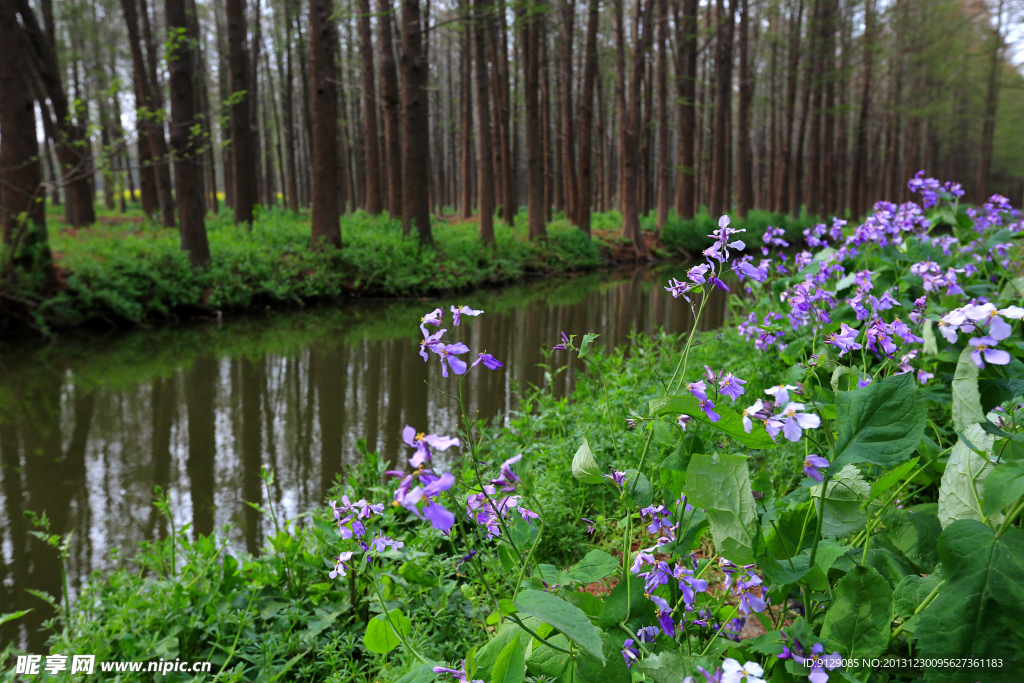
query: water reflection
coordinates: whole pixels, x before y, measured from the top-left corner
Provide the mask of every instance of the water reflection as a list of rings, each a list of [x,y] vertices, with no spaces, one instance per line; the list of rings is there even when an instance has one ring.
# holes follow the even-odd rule
[[[233,543],[257,554],[267,523],[245,501],[267,504],[259,469],[264,464],[276,473],[273,501],[289,517],[322,503],[333,480],[357,454],[353,444],[361,438],[392,462],[405,452],[400,436],[403,425],[453,434],[457,418],[454,405],[429,387],[445,385],[438,362],[423,363],[417,352],[419,316],[442,302],[411,302],[365,302],[354,306],[208,325],[133,332],[106,339],[67,339],[48,347],[7,349],[0,359],[0,504],[3,568],[0,613],[35,608],[27,618],[0,627],[0,636],[41,650],[43,636],[35,631],[47,615],[43,602],[25,592],[26,587],[60,595],[60,574],[56,553],[32,536],[26,510],[48,515],[53,533],[75,532],[69,569],[72,591],[91,570],[111,567],[113,549],[124,562],[144,539],[165,538],[170,528],[152,505],[155,486],[169,493],[175,524],[203,534],[230,523]],[[458,329],[471,349],[486,350],[506,363],[503,371],[474,370],[464,381],[469,409],[484,419],[500,417],[516,407],[518,387],[544,383],[543,348],[557,341],[559,332],[600,332],[602,344],[624,344],[631,333],[687,330],[693,315],[682,300],[673,300],[661,286],[678,272],[663,269],[596,274],[463,297],[459,301],[488,312]],[[705,330],[720,326],[725,312],[723,299],[706,311]],[[571,387],[575,369],[557,375],[551,391],[563,396]]]

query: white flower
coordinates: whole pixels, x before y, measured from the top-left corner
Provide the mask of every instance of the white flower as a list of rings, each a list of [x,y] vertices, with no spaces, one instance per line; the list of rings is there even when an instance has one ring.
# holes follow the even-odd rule
[[[797,387],[792,385],[781,385],[781,384],[765,390],[765,393],[771,396],[775,399],[777,405],[783,405],[789,402],[789,391],[797,390]]]
[[[743,410],[742,423],[746,432],[750,433],[753,425],[752,418],[763,409],[763,403],[761,399],[757,399],[754,404]]]
[[[1008,318],[1018,320],[1024,318],[1024,308],[1014,305],[1008,307],[998,311],[999,314]]]
[[[762,677],[764,673],[763,668],[755,662],[749,661],[742,665],[737,660],[730,658],[726,658],[722,665],[723,674],[721,679],[722,683],[739,683],[744,680],[747,683],[766,683]]]

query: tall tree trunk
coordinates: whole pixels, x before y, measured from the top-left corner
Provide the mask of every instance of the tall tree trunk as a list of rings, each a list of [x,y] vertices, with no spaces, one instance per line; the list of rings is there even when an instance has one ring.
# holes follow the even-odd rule
[[[459,187],[460,217],[467,219],[472,216],[472,140],[473,118],[472,83],[473,64],[472,47],[472,30],[468,25],[462,28],[461,45],[460,76],[460,111],[459,150],[460,158]],[[460,7],[463,16],[470,17],[469,0],[461,0]]]
[[[527,160],[527,191],[528,233],[530,240],[546,239],[546,228],[544,212],[544,169],[540,135],[539,87],[541,24],[546,6],[541,0],[537,3],[520,11],[520,31],[523,54],[524,74],[525,118],[525,140]]]
[[[658,0],[636,0],[633,25],[634,38],[627,113],[623,124],[622,147],[621,153],[624,159],[624,169],[622,206],[623,222],[623,236],[631,241],[637,256],[648,256],[649,252],[641,232],[639,220],[640,204],[639,190],[641,165],[640,154],[640,138],[642,90],[646,53],[652,40],[651,20],[653,3]]]
[[[366,202],[364,210],[373,215],[381,214],[383,208],[377,122],[376,88],[372,38],[370,20],[370,0],[359,0],[358,30],[359,34],[359,47],[362,65],[364,156]]]
[[[658,63],[657,67],[658,129],[656,178],[657,184],[657,228],[660,233],[666,221],[673,193],[672,184],[672,168],[670,156],[670,137],[669,122],[667,38],[668,30],[668,0],[656,0],[658,4]]]
[[[992,35],[992,48],[986,95],[981,143],[979,153],[978,169],[975,184],[975,197],[979,203],[987,201],[989,197],[989,183],[991,172],[993,145],[999,94],[1001,61],[1000,56],[1003,45],[1002,28],[1003,22],[1004,0],[999,0],[997,8],[997,23]]]
[[[564,172],[566,215],[571,223],[578,224],[578,184],[574,149],[575,137],[573,130],[572,85],[573,63],[572,58],[575,6],[574,0],[564,0],[562,12],[562,35],[560,76],[561,80],[561,95],[560,99],[562,148],[562,164]]]
[[[151,26],[148,0],[139,0],[139,10],[142,33],[142,43],[145,48],[150,98],[148,106],[150,115],[154,117],[150,123],[157,147],[153,159],[158,199],[161,215],[161,222],[164,227],[173,227],[175,223],[175,204],[172,190],[171,173],[171,159],[164,122],[165,110],[158,66],[159,59],[158,50]]]
[[[379,26],[381,45],[381,94],[384,112],[385,142],[388,178],[388,207],[391,218],[403,216],[403,187],[401,120],[401,101],[399,93],[398,75],[395,62],[392,32],[392,13],[391,0],[378,0]]]
[[[299,203],[299,198],[297,172],[297,156],[294,113],[292,54],[292,32],[291,13],[293,4],[292,0],[284,0],[284,25],[283,48],[285,65],[283,70],[282,105],[285,144],[285,169],[284,174],[289,210],[294,213],[298,213]],[[278,67],[281,71],[281,53],[278,52]],[[227,168],[225,164],[225,173]]]
[[[171,129],[171,146],[175,155],[174,172],[176,204],[180,223],[179,228],[181,248],[187,252],[193,265],[204,266],[211,260],[205,225],[205,210],[202,186],[202,158],[201,141],[193,132],[200,118],[195,96],[192,46],[199,39],[190,28],[184,0],[165,0],[165,12],[168,34],[168,50],[167,59],[170,69]]]
[[[236,223],[252,224],[256,189],[254,144],[251,126],[251,107],[255,106],[252,88],[250,84],[250,66],[246,51],[247,36],[245,0],[226,0],[230,109],[232,173],[234,184],[234,215]]]
[[[487,52],[487,42],[491,32],[488,28],[486,17],[489,7],[488,0],[475,0],[476,14],[474,21],[476,60],[475,61],[478,121],[477,136],[478,152],[477,156],[479,211],[479,228],[481,240],[485,243],[494,242],[495,180],[493,164],[489,83]]]
[[[711,194],[709,205],[709,213],[714,217],[721,215],[728,209],[728,191],[729,179],[727,170],[729,163],[729,152],[728,137],[731,120],[732,65],[732,49],[734,16],[737,0],[730,0],[727,11],[722,0],[716,0],[717,35],[716,40],[716,86],[715,117],[713,138]]]
[[[865,26],[863,38],[864,43],[863,50],[864,68],[860,110],[858,118],[853,163],[849,185],[849,208],[853,218],[859,218],[867,209],[867,195],[866,191],[867,181],[866,175],[868,146],[868,129],[871,112],[872,85],[874,52],[874,0],[865,0]]]
[[[424,58],[419,0],[401,0],[402,50],[401,61],[403,83],[403,230],[408,235],[414,225],[417,230],[421,244],[428,245],[433,244],[430,219],[429,176],[430,169],[429,150],[429,132],[427,90],[428,65]]]
[[[247,55],[248,80],[249,90],[246,95],[249,102],[249,125],[252,157],[253,199],[254,204],[261,204],[264,208],[270,205],[263,169],[261,142],[266,136],[266,128],[260,124],[261,97],[260,92],[259,66],[262,47],[261,0],[252,0],[253,33],[249,42],[250,48]],[[246,4],[250,0],[243,0]]]
[[[692,217],[696,210],[696,138],[697,133],[696,126],[697,45],[697,16],[699,0],[682,0],[682,12],[677,24],[676,87],[677,91],[679,128],[678,135],[678,162],[676,201],[676,211],[680,218],[687,219]]]
[[[309,27],[311,88],[313,97],[312,106],[312,179],[311,244],[313,249],[341,248],[340,213],[337,176],[339,163],[337,134],[338,104],[335,52],[338,41],[333,19],[333,0],[310,0]]]
[[[591,217],[593,189],[592,157],[594,108],[594,89],[597,72],[597,35],[599,27],[599,0],[589,0],[588,18],[581,100],[579,104],[580,110],[580,152],[579,201],[577,215],[577,225],[585,233],[589,235],[591,230]],[[597,144],[599,150],[601,149],[600,129]],[[598,164],[601,158],[599,153]]]
[[[745,218],[753,203],[753,190],[752,169],[754,161],[751,146],[751,112],[754,84],[750,74],[750,49],[748,32],[750,22],[748,0],[740,0],[739,45],[739,90],[737,140],[737,216]]]
[[[48,286],[54,278],[45,219],[45,199],[42,186],[42,171],[36,134],[35,102],[29,84],[30,64],[24,52],[15,6],[8,2],[0,2],[0,93],[0,131],[4,132],[0,140],[0,225],[4,244],[10,251],[13,261],[33,275],[42,274]],[[5,271],[3,278],[10,282],[14,274]]]
[[[794,146],[798,76],[800,56],[800,44],[803,9],[803,0],[799,0],[796,11],[790,22],[790,43],[788,49],[788,68],[786,98],[786,107],[782,117],[783,125],[782,143],[778,154],[777,165],[779,178],[776,184],[776,192],[774,210],[780,214],[790,210],[792,198],[794,194],[793,186]]]

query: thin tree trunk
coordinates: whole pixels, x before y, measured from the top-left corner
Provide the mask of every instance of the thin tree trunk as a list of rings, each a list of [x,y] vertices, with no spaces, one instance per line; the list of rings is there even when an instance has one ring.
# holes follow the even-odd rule
[[[668,99],[668,59],[667,50],[668,18],[668,0],[656,0],[658,4],[658,43],[657,88],[658,104],[657,179],[657,228],[660,233],[666,222],[673,192],[672,183],[672,171],[670,155],[669,106]]]
[[[641,233],[639,219],[640,149],[640,135],[642,91],[645,57],[652,39],[651,20],[653,0],[636,0],[633,25],[634,36],[628,110],[623,126],[622,145],[621,153],[624,159],[624,169],[622,206],[623,222],[623,236],[631,241],[637,256],[647,256],[649,251]]]
[[[1000,57],[1003,45],[1002,33],[1004,1],[1000,0],[997,7],[997,23],[992,35],[993,42],[986,94],[984,115],[977,176],[975,183],[975,195],[979,203],[988,200],[993,150],[993,145],[1000,84],[999,71],[1001,66]]]
[[[391,218],[403,216],[403,190],[401,119],[401,105],[391,26],[391,0],[378,0],[379,26],[381,45],[381,94],[384,112],[385,142],[388,178],[388,205]]]
[[[370,0],[359,0],[358,30],[359,34],[359,48],[362,66],[364,159],[366,200],[365,210],[372,215],[380,214],[383,209],[380,163],[378,148],[378,139],[375,71],[374,66],[372,37],[370,21]]]
[[[696,181],[697,177],[696,142],[696,106],[697,64],[697,15],[699,4],[698,0],[682,0],[682,12],[677,24],[677,35],[678,45],[676,63],[676,84],[678,103],[679,130],[678,135],[678,161],[676,203],[676,211],[681,219],[691,218],[696,210]]]
[[[297,171],[297,155],[294,113],[293,85],[292,50],[292,25],[291,20],[292,0],[284,0],[284,38],[283,45],[285,66],[283,70],[282,105],[283,123],[285,131],[285,181],[287,190],[289,210],[294,213],[298,213],[299,205],[299,197]],[[281,71],[281,54],[278,53],[278,67]]]
[[[493,222],[495,207],[495,181],[493,165],[489,80],[487,56],[487,40],[491,32],[488,28],[485,16],[489,8],[488,0],[475,0],[476,10],[474,21],[476,59],[475,66],[476,75],[478,120],[477,137],[478,150],[477,157],[479,209],[479,229],[481,240],[485,243],[493,243],[495,238]],[[468,167],[468,161],[463,164]]]
[[[580,106],[580,153],[579,200],[577,215],[577,226],[586,234],[590,235],[593,186],[592,157],[594,106],[594,88],[597,72],[597,35],[599,27],[599,0],[589,0],[588,20],[584,64],[583,80]],[[597,142],[598,150],[601,149],[600,129]],[[598,158],[599,168],[601,157],[599,151]]]
[[[253,208],[255,201],[255,191],[254,145],[252,137],[250,108],[255,105],[250,82],[250,68],[246,48],[247,37],[245,0],[226,0],[229,80],[232,172],[234,182],[233,205],[236,223],[251,224],[253,219]]]
[[[473,114],[472,87],[473,60],[472,53],[472,32],[470,26],[463,26],[461,38],[460,83],[460,122],[459,145],[460,159],[459,186],[460,216],[466,220],[472,216],[472,144]],[[461,0],[460,7],[463,16],[470,17],[469,0]]]
[[[754,84],[750,74],[750,49],[748,31],[750,22],[748,0],[740,0],[739,47],[739,90],[737,140],[737,215],[745,219],[753,203],[753,190],[752,169],[754,161],[751,146],[751,112]]]
[[[205,210],[202,186],[202,159],[201,140],[192,133],[200,118],[195,95],[192,44],[199,39],[190,28],[184,0],[165,0],[165,12],[168,34],[168,51],[167,60],[170,68],[171,144],[175,156],[174,171],[176,205],[180,222],[179,229],[181,248],[187,252],[193,265],[204,266],[211,260],[205,225]],[[185,40],[177,39],[183,35]]]
[[[151,123],[158,147],[153,159],[158,197],[158,201],[161,213],[161,222],[164,227],[173,227],[175,223],[175,204],[172,191],[171,174],[171,160],[163,118],[165,113],[161,83],[158,69],[159,55],[149,16],[150,12],[147,0],[139,0],[139,12],[142,31],[142,42],[145,48],[150,97],[148,107],[155,119]]]
[[[564,172],[566,216],[571,223],[578,224],[578,185],[574,147],[575,138],[573,130],[572,86],[573,65],[572,60],[572,48],[574,29],[574,0],[564,0],[562,16],[561,74],[561,91],[560,104],[561,114],[562,164]]]
[[[541,32],[540,26],[545,8],[544,1],[540,2],[520,12],[520,32],[523,54],[525,110],[525,138],[527,161],[527,189],[528,235],[531,240],[546,239],[546,230],[543,201],[544,203],[543,162],[540,135],[539,87],[540,49]]]
[[[429,150],[429,132],[427,90],[428,65],[424,60],[419,0],[401,0],[402,46],[401,64],[403,80],[403,230],[408,235],[414,225],[417,230],[421,244],[428,245],[433,244],[430,219],[429,176],[430,167]]]
[[[338,96],[336,86],[337,74],[335,52],[338,41],[333,19],[333,0],[310,0],[309,27],[311,89],[313,94],[312,109],[312,178],[311,245],[313,249],[342,248],[337,174],[339,166],[337,132]]]
[[[865,28],[863,38],[864,44],[863,49],[864,69],[860,108],[857,126],[853,163],[849,186],[849,208],[854,219],[861,216],[867,208],[866,187],[866,176],[868,145],[868,128],[871,111],[872,82],[874,54],[874,0],[865,0]]]
[[[709,212],[713,217],[721,215],[727,210],[729,201],[728,192],[729,178],[728,174],[729,156],[728,138],[731,119],[732,65],[732,49],[734,14],[737,0],[730,0],[727,11],[722,0],[717,0],[716,5],[717,32],[716,67],[716,89],[715,120],[713,137],[711,195],[709,205]]]

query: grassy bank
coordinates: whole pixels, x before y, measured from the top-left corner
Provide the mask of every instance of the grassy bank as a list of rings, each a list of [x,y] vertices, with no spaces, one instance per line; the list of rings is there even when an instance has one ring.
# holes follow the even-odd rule
[[[29,281],[0,285],[9,296],[3,300],[8,319],[53,328],[70,327],[96,322],[103,324],[150,323],[180,317],[299,305],[353,296],[406,297],[444,293],[511,282],[532,275],[553,275],[597,268],[623,258],[625,243],[619,235],[621,216],[615,211],[593,215],[593,236],[588,238],[559,215],[548,227],[548,242],[539,245],[527,239],[525,211],[516,216],[515,227],[496,225],[496,244],[487,247],[479,242],[476,223],[444,215],[435,220],[435,248],[421,248],[415,239],[403,236],[398,221],[357,212],[342,218],[343,249],[339,253],[310,252],[308,217],[279,210],[261,212],[252,229],[235,227],[228,211],[209,218],[208,231],[213,262],[205,271],[192,268],[180,248],[176,230],[158,228],[134,208],[126,214],[103,214],[98,225],[83,229],[68,228],[51,206],[51,242],[58,266],[58,289],[41,293]],[[672,214],[653,247],[658,259],[678,258],[704,249],[715,221],[704,212],[685,222]],[[798,219],[754,211],[746,222],[749,242],[756,246],[768,224],[783,228],[793,241],[812,220],[805,216]],[[653,232],[656,228],[653,217],[646,217],[643,228]]]

